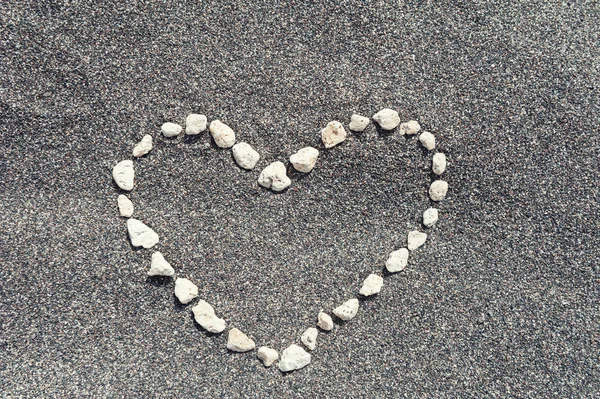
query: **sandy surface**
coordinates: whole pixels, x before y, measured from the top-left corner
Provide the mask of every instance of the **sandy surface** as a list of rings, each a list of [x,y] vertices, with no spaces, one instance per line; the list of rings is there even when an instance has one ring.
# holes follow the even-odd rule
[[[14,1],[0,4],[0,188],[0,391],[3,397],[321,397],[592,398],[600,392],[599,159],[600,12],[596,2],[497,2],[435,1],[290,3],[268,2],[243,3],[192,1]],[[198,282],[200,293],[230,325],[248,333],[258,344],[283,349],[314,323],[319,309],[329,310],[355,294],[368,273],[381,270],[389,252],[401,246],[427,206],[430,155],[413,138],[379,132],[372,126],[327,152],[319,142],[319,130],[333,119],[347,124],[353,111],[369,116],[387,105],[398,110],[403,120],[416,119],[437,137],[439,148],[447,154],[450,191],[426,245],[414,253],[406,270],[387,278],[378,298],[363,302],[357,318],[319,337],[310,367],[287,375],[263,367],[254,354],[231,354],[225,348],[226,334],[209,336],[194,324],[189,308],[175,303],[172,281],[150,281],[145,275],[152,251],[132,249],[117,210],[111,170],[145,133],[155,136],[156,150],[136,163],[135,216],[151,225],[161,236],[159,248],[180,274]],[[158,135],[164,121],[183,122],[190,111],[226,122],[263,156],[256,171],[240,171],[228,151],[215,148],[208,135],[167,140]],[[279,196],[256,185],[259,170],[309,144],[323,151],[311,175],[292,173],[293,187]]]

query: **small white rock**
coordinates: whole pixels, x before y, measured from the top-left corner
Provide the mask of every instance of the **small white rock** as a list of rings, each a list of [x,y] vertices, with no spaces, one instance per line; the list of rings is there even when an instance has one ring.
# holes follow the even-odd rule
[[[182,304],[187,304],[198,296],[198,287],[187,278],[177,278],[175,282],[175,295]]]
[[[351,115],[351,120],[349,124],[349,129],[356,132],[361,132],[365,130],[369,123],[369,118],[367,117],[356,114]]]
[[[291,181],[286,173],[286,167],[281,161],[277,161],[264,168],[260,175],[258,179],[258,183],[262,186],[266,188],[270,188],[274,191],[281,191],[290,186],[291,185]]]
[[[397,127],[400,122],[400,118],[397,111],[387,108],[381,110],[372,117],[373,120],[378,123],[381,128],[385,130],[391,130]]]
[[[189,114],[186,119],[186,127],[185,131],[187,135],[196,135],[206,130],[207,126],[207,116],[200,114]]]
[[[333,121],[328,123],[326,127],[321,131],[321,137],[324,144],[326,148],[331,148],[342,142],[346,139],[347,134],[343,126],[339,121]]]
[[[321,311],[318,315],[318,319],[317,326],[323,330],[326,331],[330,331],[333,329],[334,325],[333,321],[330,315],[326,313]]]
[[[390,253],[387,261],[386,262],[386,268],[389,272],[393,273],[402,271],[407,265],[409,254],[409,250],[405,248],[401,248],[397,250]]]
[[[278,352],[274,349],[264,346],[263,346],[258,349],[257,356],[257,358],[261,360],[263,363],[265,367],[270,367],[278,358]]]
[[[439,216],[439,211],[435,208],[429,208],[423,212],[423,222],[424,226],[428,227],[432,227],[438,220]]]
[[[426,241],[427,237],[427,234],[415,230],[408,233],[407,245],[408,249],[408,250],[412,251],[418,248],[423,245]]]
[[[333,310],[333,312],[336,316],[342,320],[347,321],[352,319],[356,316],[359,307],[359,303],[358,299],[354,298],[347,301],[338,307]]]
[[[167,137],[173,137],[177,136],[181,133],[182,129],[181,125],[170,122],[166,122],[161,126],[161,130],[164,136]]]
[[[419,140],[423,146],[424,147],[428,150],[432,151],[435,147],[435,137],[432,133],[428,132],[425,131],[419,135]]]
[[[233,155],[236,162],[239,166],[245,169],[251,170],[255,167],[260,158],[260,154],[255,150],[247,143],[241,142],[242,143],[235,144],[232,148]]]
[[[359,293],[364,296],[369,296],[377,294],[381,291],[383,284],[383,278],[375,274],[370,274],[364,281]]]
[[[127,226],[130,239],[131,243],[134,247],[142,247],[147,249],[152,247],[159,242],[159,238],[158,234],[145,224],[137,219],[131,218],[127,220]]]
[[[134,178],[135,174],[133,165],[133,161],[129,160],[124,160],[120,162],[113,168],[112,175],[115,182],[120,188],[127,191],[131,191],[134,186]]]
[[[290,161],[295,169],[300,172],[307,173],[311,172],[315,165],[320,152],[316,148],[310,147],[306,147],[301,149],[296,153],[290,156]]]
[[[310,350],[314,350],[316,346],[316,342],[318,334],[318,330],[314,327],[310,327],[302,334],[301,339],[302,343]]]
[[[437,153],[433,156],[432,165],[432,170],[436,175],[440,175],[443,174],[446,169],[447,162],[446,161],[446,157],[444,153]]]
[[[132,152],[133,156],[138,157],[145,155],[150,152],[153,148],[153,139],[151,135],[145,135],[142,139],[134,148]]]
[[[120,216],[129,218],[133,215],[134,209],[134,205],[128,197],[122,194],[118,196],[118,207],[120,215]]]
[[[228,148],[232,147],[235,143],[236,138],[233,130],[227,125],[223,123],[219,120],[215,120],[210,123],[209,129],[211,133],[216,145],[221,148]]]
[[[421,129],[421,128],[420,124],[416,121],[412,120],[408,122],[406,122],[401,124],[399,130],[400,135],[414,135],[418,133]]]
[[[227,347],[229,350],[237,352],[246,352],[255,348],[255,342],[237,328],[232,328],[229,332],[228,336]]]
[[[429,191],[430,198],[434,201],[442,201],[446,196],[448,189],[448,184],[446,181],[440,180],[435,180],[431,185]]]
[[[150,276],[174,276],[175,271],[171,265],[167,262],[162,253],[157,251],[158,252],[153,253],[150,268],[147,273]]]
[[[214,309],[210,304],[203,300],[200,300],[197,305],[192,308],[192,312],[197,323],[202,327],[209,332],[214,333],[221,333],[225,328],[226,324],[224,320],[216,316]]]
[[[290,346],[283,351],[281,359],[278,365],[279,369],[283,372],[287,372],[295,370],[300,369],[310,364],[311,360],[311,355],[301,347],[295,344],[291,344]]]

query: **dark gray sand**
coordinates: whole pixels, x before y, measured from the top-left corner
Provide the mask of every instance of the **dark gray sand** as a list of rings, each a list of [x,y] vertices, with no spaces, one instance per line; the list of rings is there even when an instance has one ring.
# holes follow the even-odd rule
[[[8,1],[0,3],[0,133],[2,210],[0,214],[0,397],[43,397],[228,397],[591,398],[600,396],[600,191],[599,3],[595,2],[344,1],[317,3],[169,1]],[[179,272],[199,283],[200,293],[230,324],[248,333],[259,344],[284,349],[314,323],[319,309],[329,310],[355,294],[368,273],[381,270],[389,252],[401,246],[427,206],[430,155],[422,150],[416,139],[378,132],[373,126],[323,154],[310,176],[292,173],[293,187],[279,196],[256,185],[261,168],[310,144],[322,149],[318,131],[333,119],[347,124],[353,111],[369,116],[386,106],[399,110],[403,121],[415,119],[436,135],[439,148],[447,154],[450,191],[426,245],[414,253],[406,270],[386,278],[382,293],[363,304],[356,318],[319,337],[311,366],[288,375],[263,367],[254,354],[231,354],[225,348],[226,334],[208,336],[194,324],[189,308],[175,304],[172,281],[152,281],[145,278],[152,250],[132,250],[116,206],[117,191],[110,171],[145,133],[156,137],[156,150],[135,163],[138,178],[132,195],[136,215],[160,233],[159,249]],[[197,138],[164,139],[158,135],[163,121],[183,122],[191,111],[228,123],[263,156],[256,171],[240,171],[228,151],[215,148],[206,132]]]

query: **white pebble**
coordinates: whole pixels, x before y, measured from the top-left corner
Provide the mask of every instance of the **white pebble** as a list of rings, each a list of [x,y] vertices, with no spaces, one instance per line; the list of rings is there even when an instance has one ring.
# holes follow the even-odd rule
[[[383,284],[383,278],[375,274],[370,274],[364,281],[359,293],[364,296],[369,296],[377,294],[381,291]]]
[[[241,142],[242,143],[235,144],[232,148],[233,155],[236,162],[239,166],[243,168],[248,170],[253,169],[256,165],[260,158],[260,154],[255,150],[247,143]]]
[[[367,117],[356,114],[351,115],[351,120],[349,124],[349,129],[356,132],[361,132],[365,130],[369,123],[369,118]]]
[[[151,135],[145,135],[142,139],[134,148],[132,152],[132,155],[136,157],[140,157],[147,154],[148,153],[153,149],[153,139]]]
[[[446,157],[444,153],[437,153],[433,156],[432,165],[432,170],[436,175],[440,175],[443,174],[446,169],[447,162],[446,161]]]
[[[342,320],[347,321],[353,319],[356,315],[358,311],[359,303],[358,299],[354,298],[347,301],[338,307],[333,310],[334,315],[335,315]]]
[[[311,360],[311,355],[301,347],[295,344],[291,344],[290,346],[283,351],[281,359],[278,365],[279,369],[283,372],[287,372],[295,370],[300,369],[310,364]]]
[[[175,295],[182,304],[187,304],[198,296],[198,287],[187,278],[177,278],[175,282]]]
[[[416,121],[412,120],[408,122],[406,122],[401,124],[399,130],[400,135],[414,135],[418,133],[421,129],[421,128],[420,124]]]
[[[216,316],[214,309],[210,304],[203,300],[200,300],[197,305],[192,308],[192,312],[197,323],[202,327],[209,332],[214,333],[221,333],[225,328],[226,324],[224,320]]]
[[[134,210],[134,206],[131,200],[126,196],[122,194],[118,196],[118,207],[120,215],[120,216],[130,218],[133,214]]]
[[[431,133],[426,131],[419,135],[419,140],[423,146],[424,147],[428,150],[432,151],[435,147],[435,136]]]
[[[187,135],[196,135],[206,130],[207,126],[207,116],[200,114],[189,114],[186,119],[186,127],[185,131]]]
[[[302,334],[301,338],[301,342],[310,350],[314,350],[316,346],[316,342],[318,334],[318,330],[314,327],[310,327]]]
[[[147,249],[152,247],[159,242],[159,238],[158,234],[145,224],[137,219],[131,218],[127,220],[127,226],[130,239],[131,243],[134,247],[142,247]]]
[[[132,191],[134,184],[134,178],[135,174],[133,166],[133,161],[129,160],[124,160],[120,162],[113,168],[112,175],[115,182],[120,188],[127,191]]]
[[[323,330],[326,331],[330,331],[333,329],[334,325],[333,321],[330,315],[326,313],[321,311],[318,315],[318,319],[317,326]]]
[[[435,180],[431,185],[429,191],[430,198],[434,201],[442,201],[446,196],[448,189],[448,184],[446,181],[440,180]]]
[[[262,186],[266,188],[270,188],[274,191],[281,191],[290,186],[291,185],[291,181],[286,173],[286,167],[281,161],[277,161],[264,168],[260,175],[258,179],[258,183]]]
[[[258,349],[257,354],[257,358],[261,360],[263,363],[265,367],[270,367],[278,358],[278,352],[274,349],[264,346],[263,346]]]
[[[167,137],[173,137],[177,136],[181,133],[182,129],[181,125],[170,122],[166,122],[161,126],[161,130],[164,136]]]
[[[174,276],[175,271],[171,265],[167,262],[162,253],[158,251],[152,254],[151,264],[150,268],[147,273],[150,276]]]
[[[227,349],[237,352],[246,352],[255,348],[255,342],[237,328],[233,328],[229,331],[227,345]]]
[[[427,237],[427,234],[415,230],[408,233],[407,246],[408,250],[412,251],[418,248],[423,245],[426,241]]]
[[[391,130],[397,127],[400,122],[400,118],[397,111],[387,108],[381,110],[372,117],[373,120],[378,123],[381,128],[385,130]]]
[[[300,172],[307,173],[311,172],[315,165],[320,152],[316,148],[310,147],[306,147],[301,149],[296,153],[290,156],[290,162],[296,170]]]
[[[346,139],[347,134],[343,126],[339,121],[333,121],[328,123],[326,127],[321,131],[321,137],[324,144],[326,148],[331,148],[342,142]]]
[[[389,272],[393,273],[403,271],[407,265],[409,254],[409,250],[405,248],[401,248],[397,250],[390,253],[387,261],[386,262],[386,268]]]
[[[227,125],[223,123],[219,120],[215,120],[210,123],[209,129],[211,133],[216,145],[221,148],[228,148],[232,147],[235,143],[236,138],[234,131]]]
[[[423,212],[423,222],[424,226],[428,227],[432,227],[438,220],[439,216],[439,211],[435,208],[429,208]]]

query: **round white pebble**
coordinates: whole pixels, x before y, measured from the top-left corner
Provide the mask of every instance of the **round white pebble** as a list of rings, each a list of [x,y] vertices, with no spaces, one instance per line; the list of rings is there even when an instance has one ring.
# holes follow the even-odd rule
[[[408,250],[412,251],[420,247],[425,243],[427,238],[427,234],[415,230],[408,233],[407,246]]]
[[[122,189],[127,191],[131,191],[134,186],[134,181],[135,173],[133,165],[133,161],[129,160],[123,160],[114,167],[112,172],[113,178],[116,184]]]
[[[263,187],[272,189],[272,190],[277,192],[283,190],[291,185],[291,178],[290,180],[286,173],[286,168],[284,164],[280,161],[276,161],[271,164],[264,169],[261,173],[258,179],[258,183]]]
[[[134,206],[131,200],[126,196],[122,194],[118,196],[118,207],[120,215],[120,216],[130,218],[133,214],[134,210]]]
[[[200,300],[197,305],[192,308],[192,312],[197,323],[202,327],[209,332],[214,333],[221,333],[225,328],[226,324],[224,320],[216,316],[214,309],[210,304],[203,300]]]
[[[236,352],[246,352],[251,350],[255,348],[255,342],[252,340],[245,334],[237,328],[233,328],[229,331],[227,345],[227,349]]]
[[[287,372],[295,370],[300,369],[310,364],[311,360],[311,355],[301,347],[295,344],[291,344],[290,346],[283,351],[281,359],[278,366],[281,372]]]
[[[436,175],[440,175],[443,174],[446,169],[447,164],[446,159],[446,157],[444,153],[437,153],[433,156],[432,165],[432,170]]]
[[[448,184],[446,181],[440,180],[435,180],[431,185],[429,191],[430,198],[434,201],[441,201],[445,199],[448,189]]]
[[[311,172],[315,165],[320,152],[316,148],[310,147],[306,147],[301,149],[296,153],[290,156],[290,162],[296,170],[300,172],[307,173]]]
[[[221,148],[228,148],[232,147],[235,143],[236,138],[235,133],[229,126],[223,123],[219,120],[215,120],[210,123],[209,129],[211,133],[216,145]]]
[[[311,351],[315,349],[318,334],[318,330],[314,327],[310,327],[302,334],[301,338],[301,342]]]
[[[425,148],[430,151],[434,149],[436,141],[435,142],[435,137],[432,133],[425,131],[419,135],[419,140],[423,146]]]
[[[326,148],[331,148],[346,140],[347,134],[343,126],[339,121],[333,121],[328,123],[326,127],[321,131],[321,135],[322,141]]]
[[[369,123],[369,118],[367,117],[356,114],[352,114],[350,122],[349,125],[349,129],[356,132],[361,132],[365,130]]]
[[[409,254],[408,248],[401,248],[397,250],[390,253],[387,261],[386,262],[386,268],[389,272],[394,273],[404,270],[407,265]]]
[[[400,122],[400,118],[397,111],[387,108],[381,110],[372,117],[373,120],[378,123],[381,128],[385,130],[391,130],[397,127]]]
[[[431,227],[438,221],[439,215],[438,209],[434,208],[429,208],[423,212],[423,222],[424,226],[429,227]]]
[[[187,304],[198,296],[198,287],[187,278],[177,278],[175,282],[175,295],[182,304]]]
[[[249,170],[253,169],[256,165],[260,158],[260,154],[255,150],[247,143],[241,142],[242,143],[235,144],[232,148],[232,152],[235,160],[238,165],[243,168]]]
[[[369,296],[377,294],[381,291],[383,284],[383,278],[375,274],[370,274],[364,281],[359,293],[364,296]]]
[[[326,313],[321,311],[318,315],[318,319],[317,326],[323,330],[326,331],[330,331],[332,330],[334,326],[333,321],[330,315]]]
[[[416,121],[412,120],[408,122],[406,122],[401,124],[399,130],[400,135],[414,135],[418,133],[421,129],[420,124]]]
[[[353,319],[356,315],[358,311],[359,307],[359,303],[358,299],[354,298],[347,301],[338,307],[333,310],[334,315],[335,315],[342,320],[347,321]]]
[[[181,133],[182,129],[182,127],[178,124],[177,124],[170,122],[166,122],[161,126],[161,130],[164,136],[167,137],[173,137],[177,136]]]
[[[132,155],[136,157],[140,157],[147,154],[148,153],[153,149],[153,139],[151,135],[145,135],[142,139],[134,148],[132,152]]]
[[[190,114],[186,119],[186,127],[185,131],[187,135],[196,135],[206,130],[207,126],[207,116],[200,114]]]

